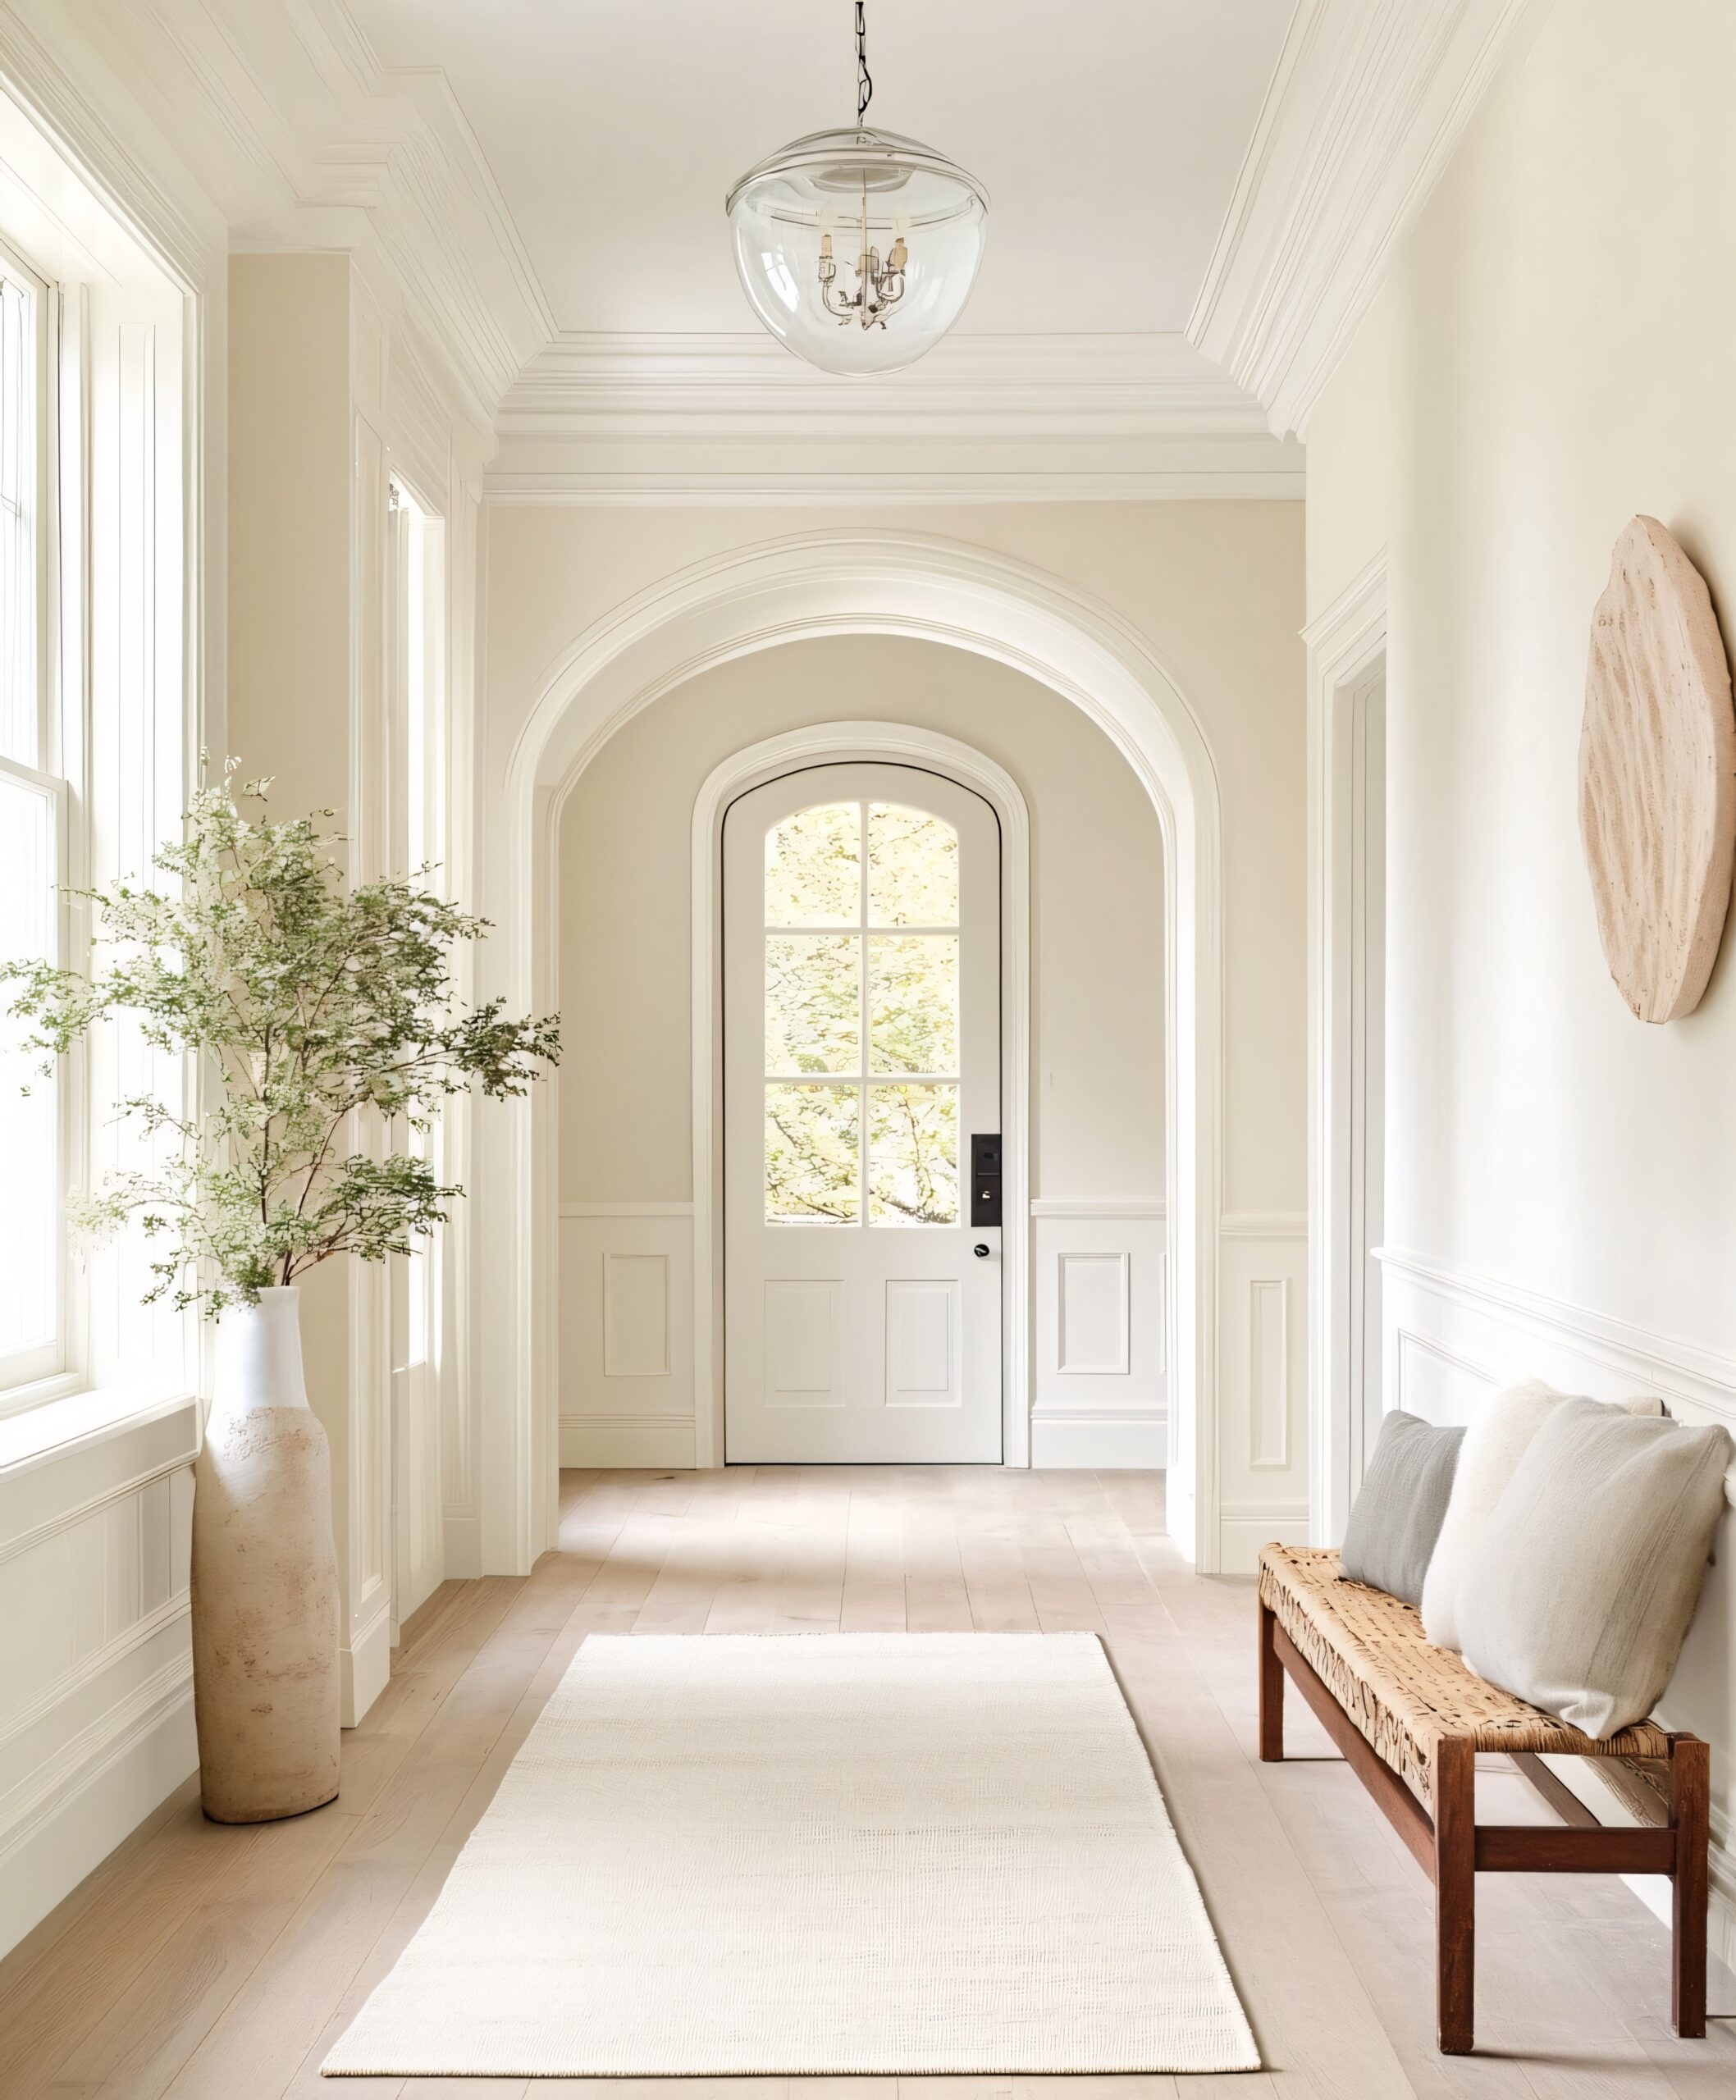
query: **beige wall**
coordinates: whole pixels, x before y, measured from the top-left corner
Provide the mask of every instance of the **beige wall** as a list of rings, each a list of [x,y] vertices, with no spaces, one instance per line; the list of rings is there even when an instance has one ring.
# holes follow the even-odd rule
[[[229,652],[228,754],[240,759],[246,776],[272,773],[273,813],[286,815],[324,806],[348,809],[351,710],[351,264],[345,255],[240,256],[231,261],[229,309]]]
[[[1721,606],[1736,587],[1736,447],[1721,411],[1736,322],[1736,279],[1713,262],[1728,244],[1736,152],[1722,87],[1736,72],[1736,10],[1685,0],[1636,10],[1618,0],[1561,0],[1530,56],[1478,120],[1309,427],[1309,599],[1318,614],[1384,545],[1391,565],[1391,1109],[1395,1139],[1387,1226],[1391,1239],[1727,1351],[1735,1348],[1736,984],[1727,956],[1696,1015],[1659,1029],[1630,1017],[1603,965],[1577,830],[1576,762],[1589,622],[1617,532],[1635,511],[1660,516],[1702,568]]]
[[[1167,667],[1198,715],[1218,771],[1224,809],[1227,1046],[1226,1208],[1297,1212],[1305,1203],[1303,718],[1301,666],[1301,510],[1295,504],[1188,502],[867,511],[491,507],[488,514],[485,794],[493,806],[516,737],[561,655],[590,625],[689,564],[740,547],[851,527],[962,541],[1035,565],[1109,606],[1137,630]]]
[[[1728,626],[1736,591],[1736,442],[1724,411],[1736,323],[1736,281],[1729,267],[1736,147],[1728,100],[1736,71],[1736,10],[1715,0],[1557,0],[1525,62],[1512,67],[1474,124],[1309,427],[1309,604],[1318,616],[1384,546],[1391,569],[1388,1244],[1478,1279],[1458,1302],[1400,1282],[1388,1324],[1407,1330],[1400,1398],[1462,1413],[1494,1376],[1534,1367],[1588,1390],[1665,1383],[1679,1413],[1736,1418],[1736,973],[1727,951],[1696,1014],[1662,1029],[1634,1020],[1611,984],[1600,949],[1576,823],[1576,765],[1589,623],[1617,532],[1636,511],[1661,518],[1704,571]],[[1665,1711],[1728,1745],[1736,1739],[1729,1646],[1729,1542]]]
[[[705,673],[646,710],[607,745],[567,801],[561,838],[561,1004],[569,1046],[561,1076],[561,1192],[564,1200],[687,1200],[690,1196],[691,824],[698,790],[717,763],[759,739],[825,719],[887,719],[934,730],[974,746],[1007,769],[1026,794],[1031,819],[1033,1192],[1036,1196],[1159,1199],[1163,1197],[1162,838],[1150,801],[1106,737],[1067,701],[1000,664],[940,644],[864,637],[794,642]]]

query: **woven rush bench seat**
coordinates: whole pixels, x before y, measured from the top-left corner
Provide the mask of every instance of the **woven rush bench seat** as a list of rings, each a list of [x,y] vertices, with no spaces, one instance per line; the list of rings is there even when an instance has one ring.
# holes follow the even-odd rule
[[[1670,1734],[1650,1721],[1628,1728],[1602,1742],[1475,1676],[1457,1653],[1429,1644],[1416,1608],[1383,1591],[1341,1578],[1336,1551],[1271,1544],[1261,1552],[1259,1598],[1380,1758],[1427,1801],[1431,1800],[1437,1746],[1443,1737],[1469,1737],[1474,1751],[1659,1759],[1670,1755]]]
[[[1437,2042],[1443,2053],[1469,2053],[1473,2047],[1475,1875],[1481,1871],[1667,1874],[1672,1882],[1671,2021],[1682,2038],[1705,2035],[1710,1753],[1704,1740],[1645,1721],[1601,1742],[1475,1676],[1458,1655],[1428,1642],[1417,1610],[1394,1596],[1341,1577],[1336,1553],[1270,1544],[1262,1550],[1259,1582],[1259,1751],[1263,1763],[1283,1760],[1286,1679],[1292,1682],[1435,1887]],[[1562,1818],[1559,1824],[1486,1824],[1477,1821],[1476,1762],[1478,1753],[1504,1752]],[[1549,1755],[1598,1758],[1610,1774],[1641,1774],[1645,1784],[1617,1788],[1641,1823],[1604,1825],[1542,1759]]]

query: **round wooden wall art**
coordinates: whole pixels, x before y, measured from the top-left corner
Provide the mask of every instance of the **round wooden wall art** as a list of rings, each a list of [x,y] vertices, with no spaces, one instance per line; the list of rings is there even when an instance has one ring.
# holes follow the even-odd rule
[[[1604,951],[1614,979],[1632,1011],[1644,1021],[1664,1023],[1689,1013],[1701,1000],[1715,959],[1730,898],[1736,845],[1736,724],[1728,661],[1705,581],[1671,535],[1656,518],[1636,516],[1615,541],[1609,580],[1593,614],[1580,759],[1579,820]]]

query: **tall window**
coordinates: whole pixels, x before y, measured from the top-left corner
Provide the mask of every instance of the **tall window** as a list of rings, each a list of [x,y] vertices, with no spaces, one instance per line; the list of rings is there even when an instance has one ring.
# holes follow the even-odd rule
[[[153,852],[177,830],[186,800],[196,682],[189,677],[188,644],[199,645],[185,583],[188,509],[199,486],[187,471],[184,348],[187,293],[104,201],[70,184],[39,194],[26,175],[7,190],[0,241],[0,955],[81,964],[89,931],[85,909],[64,892],[148,876]],[[166,1302],[144,1305],[156,1247],[137,1222],[98,1245],[69,1246],[66,1198],[141,1164],[153,1140],[118,1111],[122,1101],[151,1093],[180,1113],[191,1084],[187,1061],[154,1048],[133,1018],[98,1027],[46,1078],[39,1075],[0,993],[0,1415],[94,1386],[155,1395],[186,1389],[196,1340],[189,1319]],[[12,172],[34,166],[28,122],[0,97],[0,146]],[[57,254],[70,273],[52,281],[25,257]],[[78,258],[101,253],[103,266],[80,275]]]
[[[0,252],[0,960],[57,961],[62,951],[61,881],[65,801],[61,782],[45,769],[53,762],[46,669],[51,657],[47,628],[52,421],[47,411],[47,286]],[[0,1219],[0,1395],[62,1368],[63,1317],[62,1147],[59,1075],[40,1075],[21,1048],[21,1028],[0,1015],[0,1154],[6,1185]]]
[[[952,828],[927,811],[869,801],[813,806],[786,819],[766,834],[765,918],[765,1168],[767,1223],[881,1226],[957,1224],[959,1215],[959,842]]]

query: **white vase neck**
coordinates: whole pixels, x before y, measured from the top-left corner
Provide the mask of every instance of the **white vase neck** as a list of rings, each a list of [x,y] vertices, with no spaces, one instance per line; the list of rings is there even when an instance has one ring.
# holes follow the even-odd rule
[[[218,1322],[214,1408],[225,1411],[244,1411],[254,1408],[308,1407],[299,1322],[300,1287],[292,1285],[262,1290],[257,1303],[237,1303],[226,1309]]]

